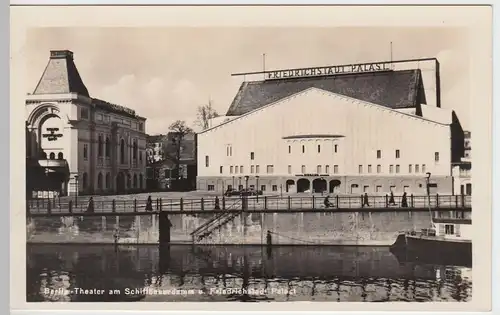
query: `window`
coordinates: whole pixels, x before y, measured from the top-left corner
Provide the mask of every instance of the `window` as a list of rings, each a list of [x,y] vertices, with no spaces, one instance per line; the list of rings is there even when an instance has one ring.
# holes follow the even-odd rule
[[[254,165],[251,165],[250,171],[253,175],[255,169]]]
[[[415,166],[415,173],[419,173],[419,166],[417,163]]]
[[[412,173],[412,164],[409,164],[409,168],[408,169],[409,173]]]
[[[261,191],[266,191],[266,185],[261,185]]]
[[[244,169],[243,166],[240,166],[240,173],[244,173]]]
[[[396,158],[400,158],[400,150],[396,150],[395,152]]]
[[[425,173],[426,171],[426,165],[424,164],[422,164],[422,173]]]
[[[220,166],[220,174],[223,174],[223,166]]]
[[[448,235],[454,235],[455,233],[454,229],[454,225],[448,224],[446,224],[445,227],[445,234]]]
[[[316,170],[317,174],[321,174],[322,172],[321,173],[322,169],[321,165],[317,165],[317,172]]]
[[[233,174],[233,166],[230,166],[230,174]]]
[[[215,189],[214,185],[208,185],[208,191],[214,191]]]
[[[317,145],[317,150],[319,154],[321,151],[321,145]]]
[[[259,165],[256,165],[256,169],[254,170],[256,170],[256,174],[259,174],[260,173],[260,169]]]
[[[376,185],[376,191],[377,193],[381,193],[382,191],[382,186],[378,185],[377,187]]]
[[[121,164],[125,164],[125,143],[124,139],[121,139],[120,144],[120,160]]]
[[[209,167],[209,156],[205,156],[205,166],[208,167]]]
[[[306,146],[302,145],[302,153],[305,153],[305,147]]]
[[[238,185],[238,189],[239,191],[243,190],[243,185],[239,184],[241,185]]]
[[[288,174],[291,174],[292,173],[292,169],[291,165],[288,165]]]
[[[291,151],[291,145],[289,145],[288,148],[288,152],[290,155]]]
[[[251,190],[254,190],[255,189],[255,185],[251,185],[249,186]]]
[[[439,152],[435,152],[435,162],[439,162]]]
[[[230,146],[229,149],[230,156],[232,156],[232,146]]]
[[[330,173],[329,165],[326,165],[325,168],[325,173],[328,174]]]
[[[251,152],[250,155],[250,159],[253,160],[254,160],[254,152]]]
[[[360,165],[358,167],[358,172],[359,174],[363,173],[363,167],[364,166]]]
[[[58,160],[63,160],[63,154],[64,153],[60,152],[58,154]]]
[[[143,123],[139,123],[139,131],[143,131],[144,127]]]
[[[393,165],[390,165],[389,168],[389,173],[393,173]]]
[[[229,148],[227,145],[226,150],[226,156],[229,156]]]
[[[89,117],[89,110],[86,108],[81,108],[80,114],[82,119],[88,119]]]
[[[301,167],[301,173],[304,174],[306,173],[306,167],[307,166],[303,165]]]
[[[238,166],[235,166],[235,174],[238,174],[239,168],[238,170]]]
[[[336,143],[334,146],[334,151],[336,154],[338,150],[338,146]]]
[[[399,173],[400,171],[400,165],[396,165],[396,173]]]
[[[368,173],[371,173],[372,171],[372,165],[368,165]]]
[[[272,174],[274,170],[274,169],[273,165],[267,165],[267,174]]]
[[[111,153],[111,143],[109,137],[106,137],[105,144],[105,155],[106,157],[110,157]]]
[[[132,151],[133,159],[135,160],[137,159],[138,147],[136,140],[134,138],[133,145],[133,153]]]
[[[142,163],[143,157],[143,153],[141,150],[139,153],[139,161],[141,161]]]
[[[381,157],[381,150],[377,150],[377,159],[380,159]]]
[[[334,174],[337,174],[338,172],[338,165],[334,165]]]
[[[277,190],[277,185],[272,185],[272,191],[277,191],[278,189]]]
[[[55,158],[55,153],[53,152],[52,151],[49,155],[49,159],[52,160],[56,159]]]
[[[377,165],[377,173],[381,173],[381,165]]]
[[[364,185],[363,188],[363,192],[367,193],[368,191],[369,193],[369,185]]]
[[[102,157],[103,153],[103,139],[102,135],[99,135],[98,138],[98,157]]]
[[[83,147],[83,156],[84,160],[87,160],[88,158],[88,144],[84,144]]]
[[[105,182],[105,188],[108,189],[111,187],[111,175],[108,171],[108,173],[106,173]]]

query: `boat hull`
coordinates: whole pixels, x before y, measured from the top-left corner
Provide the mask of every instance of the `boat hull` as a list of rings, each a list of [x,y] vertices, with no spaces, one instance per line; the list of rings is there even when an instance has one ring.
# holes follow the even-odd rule
[[[396,241],[391,247],[391,252],[397,257],[400,262],[417,262],[430,264],[449,265],[457,266],[472,267],[472,241],[458,241],[441,239],[436,237],[424,237],[416,235],[411,235],[402,233],[398,237]]]

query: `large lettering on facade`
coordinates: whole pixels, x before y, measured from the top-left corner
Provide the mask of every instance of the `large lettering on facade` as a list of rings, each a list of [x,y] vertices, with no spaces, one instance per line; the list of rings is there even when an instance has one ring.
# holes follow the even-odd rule
[[[281,70],[266,72],[266,79],[270,80],[277,79],[320,76],[324,76],[340,74],[371,72],[388,71],[392,70],[390,63],[369,63],[367,64],[346,65],[323,67],[309,68],[286,70]]]

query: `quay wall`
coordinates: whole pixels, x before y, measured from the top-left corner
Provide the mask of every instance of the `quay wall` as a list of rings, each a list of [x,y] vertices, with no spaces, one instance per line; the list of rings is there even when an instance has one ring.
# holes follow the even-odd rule
[[[195,238],[196,244],[205,245],[257,245],[266,244],[267,231],[271,232],[273,245],[346,245],[369,246],[388,246],[394,243],[399,232],[429,227],[431,214],[427,211],[399,210],[336,212],[311,212],[306,210],[302,212],[287,213],[270,211],[238,214],[230,221],[212,230],[210,234],[201,239]],[[80,216],[59,217],[54,216],[38,217],[27,217],[27,243],[52,243],[56,244],[89,243],[112,244],[116,242],[120,244],[159,244],[159,214],[116,216]],[[168,214],[171,225],[170,238],[172,244],[190,244],[194,241],[191,233],[216,215],[212,213],[204,214]],[[433,212],[433,216],[448,217],[453,215],[454,211],[448,209]],[[470,210],[465,212],[466,217],[470,217]]]

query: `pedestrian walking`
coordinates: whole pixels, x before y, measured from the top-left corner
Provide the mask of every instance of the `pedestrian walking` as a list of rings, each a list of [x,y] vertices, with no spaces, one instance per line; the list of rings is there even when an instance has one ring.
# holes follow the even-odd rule
[[[218,196],[215,197],[214,206],[214,210],[220,210],[220,207],[219,200]]]
[[[150,194],[147,199],[145,210],[148,211],[153,211],[152,198]]]
[[[406,208],[407,207],[408,207],[407,197],[407,193],[405,191],[402,196],[401,206]]]
[[[366,206],[368,207],[370,206],[368,196],[366,192],[365,191],[363,198],[363,200],[362,207]]]
[[[389,205],[396,205],[394,197],[394,194],[392,190],[391,189],[389,201]]]
[[[88,202],[86,212],[88,213],[92,213],[96,212],[94,210],[94,202],[93,197],[90,197],[89,201]]]

